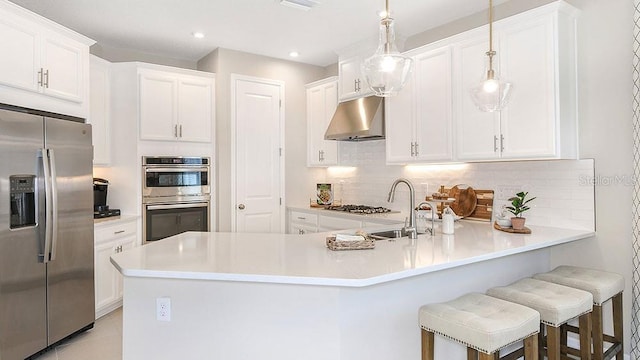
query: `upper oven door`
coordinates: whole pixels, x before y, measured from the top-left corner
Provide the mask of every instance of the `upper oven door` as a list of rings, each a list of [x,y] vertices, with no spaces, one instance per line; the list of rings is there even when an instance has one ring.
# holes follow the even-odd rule
[[[160,197],[171,196],[194,195],[203,195],[210,194],[209,166],[189,166],[185,165],[171,166],[153,166],[147,165],[143,167],[143,197]]]

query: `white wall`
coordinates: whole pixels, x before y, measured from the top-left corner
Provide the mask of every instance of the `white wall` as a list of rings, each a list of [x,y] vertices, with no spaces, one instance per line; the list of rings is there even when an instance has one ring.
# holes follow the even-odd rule
[[[300,190],[299,184],[313,182],[310,177],[315,171],[306,169],[306,115],[305,84],[327,77],[325,68],[224,49],[217,49],[198,62],[198,69],[216,73],[216,123],[217,145],[216,157],[217,181],[216,198],[218,209],[218,231],[229,231],[235,211],[231,203],[231,144],[230,93],[231,89],[230,74],[237,74],[284,81],[285,85],[285,175],[285,183],[291,185],[287,187],[285,198],[298,198]]]

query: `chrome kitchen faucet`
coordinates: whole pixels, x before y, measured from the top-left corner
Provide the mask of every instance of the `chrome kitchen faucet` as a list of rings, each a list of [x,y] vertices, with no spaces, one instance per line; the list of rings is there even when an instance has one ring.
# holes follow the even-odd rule
[[[415,191],[413,185],[409,182],[411,181],[401,178],[394,181],[389,192],[388,198],[388,202],[393,202],[396,188],[399,183],[404,183],[408,186],[410,191],[410,195],[409,224],[403,227],[403,231],[408,235],[409,239],[416,239],[417,237],[416,219],[415,210]]]

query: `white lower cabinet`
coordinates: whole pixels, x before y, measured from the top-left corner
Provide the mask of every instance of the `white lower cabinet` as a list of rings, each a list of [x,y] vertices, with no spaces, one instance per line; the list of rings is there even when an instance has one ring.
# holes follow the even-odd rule
[[[288,209],[288,234],[303,234],[321,232],[336,231],[352,229],[358,229],[370,226],[385,225],[401,224],[401,221],[396,221],[384,218],[378,218],[361,215],[357,215],[327,210],[301,209]]]
[[[122,276],[110,262],[111,255],[133,248],[138,243],[137,228],[137,217],[132,219],[107,221],[96,224],[94,236],[95,242],[94,260],[95,262],[95,303],[96,319],[105,315],[121,306],[123,293],[122,286]]]
[[[312,209],[310,212],[299,211],[297,210],[290,210],[288,213],[288,234],[298,234],[313,233],[317,232],[318,216]]]

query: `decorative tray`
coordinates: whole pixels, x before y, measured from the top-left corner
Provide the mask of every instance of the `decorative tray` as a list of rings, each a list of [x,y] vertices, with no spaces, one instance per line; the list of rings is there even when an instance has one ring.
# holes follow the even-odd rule
[[[335,237],[326,237],[326,243],[327,247],[331,250],[337,251],[344,250],[352,250],[375,249],[375,240],[370,238],[365,239],[360,241],[337,241]]]
[[[510,233],[529,234],[531,234],[531,229],[525,227],[522,229],[517,229],[519,230],[514,229],[511,227],[503,227],[497,224],[497,222],[494,222],[494,228],[498,230]]]

